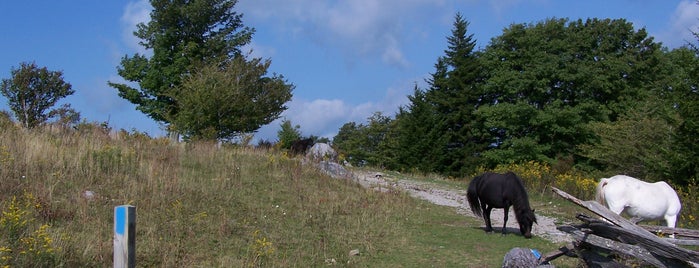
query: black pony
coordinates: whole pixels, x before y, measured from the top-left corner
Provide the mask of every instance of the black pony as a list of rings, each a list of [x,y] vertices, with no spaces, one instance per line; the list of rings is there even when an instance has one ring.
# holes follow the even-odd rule
[[[290,147],[290,151],[292,156],[299,155],[305,155],[307,150],[312,146],[314,142],[312,138],[308,138],[306,139],[302,139],[293,141]]]
[[[502,174],[488,172],[476,177],[470,182],[467,193],[467,197],[471,210],[475,215],[483,217],[485,221],[486,227],[485,231],[489,232],[493,231],[490,219],[490,213],[493,208],[504,208],[504,221],[502,235],[506,234],[506,226],[508,218],[509,207],[513,205],[517,221],[518,221],[521,233],[527,238],[531,238],[532,223],[536,223],[536,218],[534,212],[531,208],[528,199],[528,195],[520,178],[512,172]]]

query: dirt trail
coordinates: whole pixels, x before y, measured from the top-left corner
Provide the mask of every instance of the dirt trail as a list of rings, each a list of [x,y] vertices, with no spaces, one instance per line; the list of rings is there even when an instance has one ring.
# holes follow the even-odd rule
[[[365,171],[356,171],[351,173],[351,177],[364,187],[375,189],[381,191],[395,189],[407,192],[414,197],[422,199],[438,205],[453,207],[457,209],[457,213],[472,217],[476,217],[471,211],[467,202],[465,190],[450,189],[433,183],[416,181],[395,178],[381,173]],[[537,219],[538,223],[533,226],[532,234],[546,239],[555,243],[572,241],[572,238],[567,234],[556,229],[555,220],[552,218],[537,214]],[[503,220],[503,213],[502,209],[493,209],[491,216],[491,220],[496,231],[499,231],[502,226]],[[513,229],[518,231],[519,227],[512,209],[510,209],[508,219],[507,228],[511,231]],[[481,228],[486,226],[481,220]]]

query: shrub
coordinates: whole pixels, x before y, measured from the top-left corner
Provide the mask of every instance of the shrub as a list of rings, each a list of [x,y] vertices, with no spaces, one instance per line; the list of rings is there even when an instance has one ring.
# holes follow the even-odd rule
[[[518,175],[523,181],[526,187],[531,191],[543,191],[550,186],[554,186],[572,195],[584,200],[588,200],[593,198],[597,182],[594,178],[582,175],[582,173],[572,170],[568,170],[564,173],[557,173],[547,164],[534,161],[507,164],[496,166],[493,170],[488,170],[482,167],[477,170],[475,176],[487,171],[501,173],[505,173],[511,171]]]
[[[0,128],[4,129],[9,128],[13,128],[15,127],[15,123],[13,122],[12,117],[10,113],[6,111],[0,111]]]
[[[53,267],[58,265],[58,254],[61,248],[57,247],[53,237],[50,225],[38,223],[35,219],[39,216],[37,211],[41,210],[41,205],[31,193],[25,192],[20,201],[14,195],[10,201],[2,206],[2,214],[0,217],[0,231],[4,234],[0,239],[0,267]]]
[[[535,161],[528,161],[528,162],[505,164],[496,165],[495,169],[489,170],[483,167],[479,167],[474,177],[487,171],[499,173],[505,173],[511,171],[518,175],[523,181],[526,187],[530,189],[540,189],[542,190],[551,183],[551,169],[549,165],[540,163]]]
[[[594,198],[594,196],[597,184],[597,180],[575,173],[568,172],[561,174],[556,174],[554,184],[552,185],[570,194],[575,196],[580,199],[585,200],[590,200]]]
[[[680,217],[678,220],[678,227],[687,228],[697,228],[698,224],[697,223],[697,219],[695,215],[698,215],[699,211],[699,185],[696,180],[692,180],[688,185],[680,187],[676,187],[673,185],[677,192],[682,204],[682,208],[680,213]]]

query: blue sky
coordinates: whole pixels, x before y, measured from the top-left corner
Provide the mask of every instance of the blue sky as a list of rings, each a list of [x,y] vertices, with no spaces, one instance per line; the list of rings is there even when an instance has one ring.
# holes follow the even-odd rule
[[[639,28],[645,28],[655,40],[672,49],[693,41],[690,30],[699,31],[699,7],[694,0],[671,1],[663,0],[576,1],[536,0],[355,0],[348,1],[293,0],[239,0],[235,10],[243,14],[244,25],[257,29],[252,42],[245,50],[252,50],[253,56],[272,59],[271,72],[282,74],[296,87],[283,117],[300,126],[303,136],[314,135],[332,138],[344,123],[352,121],[362,123],[376,111],[393,116],[399,107],[406,104],[415,84],[424,88],[424,81],[434,69],[434,64],[446,47],[446,37],[450,35],[455,13],[459,12],[470,22],[469,33],[473,34],[480,49],[512,23],[533,23],[549,18],[624,18]],[[72,0],[68,1],[0,1],[0,41],[0,78],[9,79],[11,68],[17,68],[21,62],[33,62],[54,71],[63,71],[65,81],[72,84],[75,94],[65,99],[88,121],[107,122],[115,129],[138,130],[157,136],[165,135],[162,127],[135,109],[134,105],[118,97],[116,90],[107,86],[107,81],[123,82],[116,72],[121,57],[144,51],[132,34],[136,24],[149,20],[150,5],[145,0],[114,0],[108,1]],[[275,140],[280,124],[278,120],[258,130],[257,138]],[[0,110],[8,110],[6,99],[0,96]]]

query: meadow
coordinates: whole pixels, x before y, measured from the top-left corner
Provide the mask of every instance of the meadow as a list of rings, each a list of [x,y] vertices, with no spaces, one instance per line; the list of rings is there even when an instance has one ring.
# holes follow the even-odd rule
[[[380,192],[364,188],[350,180],[334,179],[284,152],[210,143],[177,143],[165,138],[152,138],[142,133],[122,131],[116,132],[98,124],[82,124],[73,130],[52,128],[27,130],[5,123],[0,132],[0,267],[108,267],[112,265],[113,211],[115,206],[129,204],[137,207],[136,246],[137,267],[307,267],[330,266],[353,267],[499,267],[507,250],[516,247],[534,248],[546,253],[561,246],[537,237],[526,239],[516,233],[505,236],[484,233],[480,227],[482,220],[458,215],[454,209],[430,204],[397,191]],[[545,204],[552,197],[546,191],[534,189],[534,204]],[[527,174],[533,167],[525,165],[528,171],[520,170],[524,178],[546,177],[551,175]],[[559,267],[575,266],[576,262],[569,259],[559,263]],[[444,180],[458,187],[465,187],[466,181]],[[549,180],[574,180],[566,177],[553,176]],[[537,183],[527,178],[528,186],[535,187]],[[548,214],[557,214],[550,207]]]

